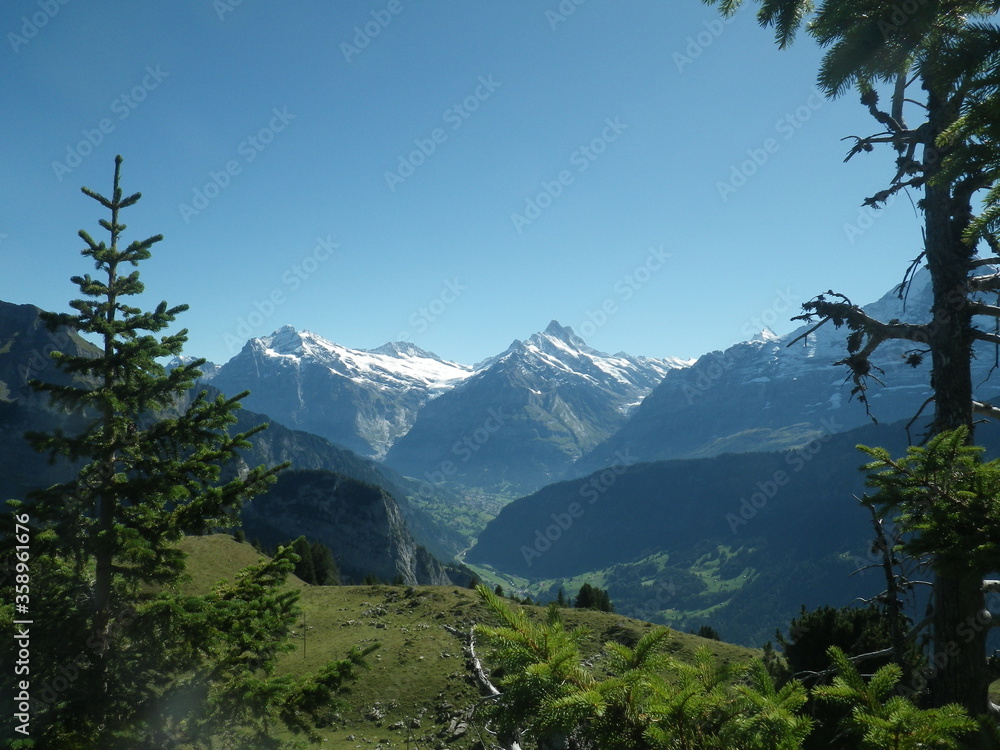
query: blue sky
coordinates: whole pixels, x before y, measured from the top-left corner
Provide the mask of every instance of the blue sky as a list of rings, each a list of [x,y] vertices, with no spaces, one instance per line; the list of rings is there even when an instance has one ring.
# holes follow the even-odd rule
[[[125,213],[128,240],[159,233],[165,236],[141,271],[148,290],[142,303],[189,304],[177,322],[191,331],[186,353],[224,362],[248,339],[290,324],[358,349],[404,338],[451,360],[474,363],[559,319],[601,350],[647,355],[692,357],[746,339],[764,322],[785,333],[799,303],[830,287],[864,303],[889,290],[919,251],[919,223],[905,194],[874,219],[859,209],[863,197],[885,186],[892,154],[874,152],[843,165],[847,135],[875,132],[853,93],[838,101],[822,100],[813,87],[821,53],[806,35],[785,52],[755,22],[752,3],[727,24],[698,0],[441,2],[427,0],[321,1],[209,0],[147,1],[11,0],[0,11],[1,98],[3,107],[0,300],[64,311],[76,292],[68,277],[89,271],[76,232],[83,227],[98,237],[101,207],[78,192],[81,185],[108,192],[116,153],[124,155],[123,189],[143,192],[143,201]]]

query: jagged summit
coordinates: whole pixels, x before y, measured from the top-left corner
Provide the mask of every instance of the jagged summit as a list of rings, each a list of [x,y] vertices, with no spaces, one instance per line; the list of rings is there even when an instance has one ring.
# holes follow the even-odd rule
[[[590,348],[571,329],[554,320],[543,331],[513,342],[505,352],[479,364],[474,375],[426,405],[409,432],[394,443],[385,460],[402,473],[437,481],[436,467],[448,467],[448,478],[474,486],[527,492],[561,475],[578,456],[616,431],[633,408],[660,382],[667,371],[681,365],[670,361],[606,354]]]
[[[575,333],[571,327],[561,325],[557,320],[553,319],[548,325],[543,332],[545,334],[574,345],[585,345],[582,339]]]
[[[292,325],[284,325],[268,336],[249,340],[248,345],[254,341],[259,341],[269,349],[281,354],[295,354],[303,352],[305,340],[313,336],[309,331],[298,332]]]
[[[535,334],[529,338],[528,342],[544,346],[547,342],[550,348],[553,344],[560,349],[563,345],[571,350],[583,352],[604,357],[611,356],[603,352],[600,352],[592,348],[569,326],[563,326],[556,320],[552,320],[543,332]]]
[[[749,341],[754,342],[761,342],[765,343],[778,340],[778,339],[782,338],[766,325],[762,330],[753,336]]]

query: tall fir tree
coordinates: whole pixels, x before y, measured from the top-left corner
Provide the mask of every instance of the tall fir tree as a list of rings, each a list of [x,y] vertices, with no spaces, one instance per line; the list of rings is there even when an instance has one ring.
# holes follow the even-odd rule
[[[57,366],[76,377],[71,385],[32,384],[65,410],[86,416],[84,429],[76,434],[28,434],[35,448],[80,467],[73,479],[35,493],[32,504],[13,503],[16,512],[30,515],[33,532],[32,671],[34,690],[32,737],[47,747],[158,748],[168,745],[198,747],[276,747],[269,734],[280,721],[296,732],[306,732],[363,658],[359,650],[308,679],[292,680],[272,676],[296,613],[296,593],[280,589],[293,564],[290,549],[243,572],[238,580],[202,597],[183,596],[176,586],[183,580],[184,558],[176,543],[184,536],[232,526],[243,500],[264,489],[282,467],[257,467],[223,482],[222,469],[262,426],[238,435],[229,432],[244,393],[234,397],[191,395],[203,359],[167,371],[157,360],[180,355],[187,331],[160,336],[187,307],[161,304],[147,312],[125,302],[144,291],[136,266],[147,259],[160,234],[121,247],[122,211],[138,202],[140,193],[124,196],[120,184],[122,158],[118,156],[110,198],[84,187],[83,192],[111,213],[99,222],[111,242],[97,242],[85,230],[79,233],[99,274],[71,277],[83,297],[70,303],[76,314],[46,314],[50,327],[64,326],[96,339],[102,353],[95,357],[53,353]]]

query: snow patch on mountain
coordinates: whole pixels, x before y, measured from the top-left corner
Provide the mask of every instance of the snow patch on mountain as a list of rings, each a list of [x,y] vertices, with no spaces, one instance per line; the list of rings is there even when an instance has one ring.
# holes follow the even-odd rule
[[[270,335],[249,341],[247,346],[256,346],[264,356],[286,359],[297,367],[306,361],[327,367],[332,374],[340,375],[360,384],[374,384],[381,389],[420,388],[439,394],[474,373],[470,366],[445,361],[433,354],[405,342],[392,342],[372,350],[357,350],[339,345],[309,331],[297,331],[291,326],[285,326]]]

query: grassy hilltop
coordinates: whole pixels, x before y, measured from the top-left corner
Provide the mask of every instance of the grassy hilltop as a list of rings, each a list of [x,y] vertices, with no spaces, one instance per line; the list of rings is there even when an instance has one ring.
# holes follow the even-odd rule
[[[369,658],[369,666],[352,686],[348,708],[340,714],[341,723],[322,730],[324,748],[436,748],[470,748],[480,741],[480,726],[469,718],[481,696],[465,656],[465,636],[475,622],[489,622],[489,616],[474,591],[455,587],[353,586],[309,586],[292,575],[288,585],[300,588],[302,617],[294,635],[295,650],[284,656],[279,670],[293,675],[312,672],[328,661],[341,658],[354,646],[379,642],[382,647]],[[232,578],[239,570],[259,560],[259,553],[249,545],[235,542],[228,534],[184,539],[180,547],[188,554],[189,592],[204,593],[217,581]],[[591,633],[582,650],[588,659],[598,654],[604,641],[613,639],[631,643],[655,626],[648,623],[597,611],[567,609],[562,613],[568,627],[586,626]],[[748,649],[677,632],[672,643],[678,654],[690,654],[706,645],[722,660],[747,660],[756,653]],[[526,607],[540,616],[545,610],[539,607]]]

